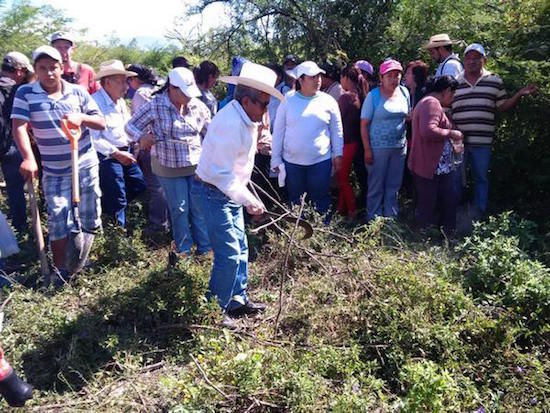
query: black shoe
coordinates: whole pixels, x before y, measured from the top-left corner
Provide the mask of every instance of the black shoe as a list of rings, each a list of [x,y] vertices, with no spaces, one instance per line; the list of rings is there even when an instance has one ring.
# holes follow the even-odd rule
[[[32,397],[33,388],[27,383],[21,380],[13,370],[0,382],[0,393],[6,400],[11,407],[23,407],[26,401]]]
[[[223,314],[223,317],[221,322],[221,326],[230,330],[237,330],[238,328],[237,322],[234,318],[227,314]]]
[[[248,300],[246,304],[232,310],[228,310],[226,313],[232,317],[239,317],[245,315],[254,315],[264,311],[266,309],[266,305],[262,303],[256,303]]]

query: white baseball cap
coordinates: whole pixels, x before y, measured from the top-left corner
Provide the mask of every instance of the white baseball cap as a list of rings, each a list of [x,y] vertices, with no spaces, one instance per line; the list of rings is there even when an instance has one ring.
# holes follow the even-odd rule
[[[197,85],[193,73],[189,69],[182,67],[178,67],[171,70],[168,75],[170,85],[177,87],[189,98],[202,96],[202,94]]]
[[[60,54],[54,47],[46,45],[43,45],[34,50],[32,54],[33,59],[34,63],[40,57],[44,55],[45,55],[61,63],[62,63],[62,58]]]
[[[325,74],[326,72],[318,66],[315,62],[311,61],[306,61],[296,66],[292,71],[287,71],[287,73],[297,79],[303,75],[310,76],[314,76],[318,74]]]

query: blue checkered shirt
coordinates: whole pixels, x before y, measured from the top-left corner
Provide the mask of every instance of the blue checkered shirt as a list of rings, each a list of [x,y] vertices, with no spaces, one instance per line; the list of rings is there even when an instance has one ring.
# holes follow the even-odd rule
[[[151,128],[156,141],[151,150],[151,154],[157,157],[161,165],[170,168],[179,168],[197,165],[201,152],[201,143],[211,119],[210,113],[205,104],[196,98],[192,98],[187,105],[187,112],[182,116],[170,100],[167,91],[156,96],[149,102],[143,105],[132,117],[126,125],[126,131],[133,141],[137,141]]]

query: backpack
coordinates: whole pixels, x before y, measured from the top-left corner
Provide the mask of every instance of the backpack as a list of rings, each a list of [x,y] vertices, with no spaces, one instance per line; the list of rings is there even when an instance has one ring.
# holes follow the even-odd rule
[[[1,110],[0,123],[0,156],[5,155],[9,150],[12,144],[13,139],[12,136],[12,129],[10,117],[13,104],[13,97],[12,93],[14,88],[15,82],[10,79],[9,83],[5,77],[0,80],[0,106]]]

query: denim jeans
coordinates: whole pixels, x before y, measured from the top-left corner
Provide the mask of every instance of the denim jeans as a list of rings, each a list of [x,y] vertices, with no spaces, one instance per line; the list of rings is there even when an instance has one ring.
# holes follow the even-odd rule
[[[208,297],[216,297],[222,310],[232,310],[245,304],[248,300],[246,293],[248,273],[248,248],[244,225],[243,209],[241,205],[237,204],[215,187],[201,182],[193,182],[194,187],[200,194],[201,208],[208,212],[205,216],[206,225],[214,254],[214,258],[209,285]]]
[[[193,189],[194,175],[189,176],[171,177],[172,178],[157,176],[157,177],[165,193],[170,214],[173,237],[178,252],[190,252],[193,243],[197,245],[196,254],[203,254],[208,252],[211,248],[205,221],[205,216],[209,214],[203,214],[203,211],[209,211],[200,207],[200,201],[198,192]]]
[[[312,165],[302,165],[294,164],[284,161],[286,172],[286,177],[285,184],[287,188],[290,202],[295,205],[299,205],[302,194],[307,193],[308,198],[312,203],[317,212],[324,215],[329,209],[331,200],[330,197],[330,183],[332,167],[332,162],[330,158],[326,160]]]
[[[148,212],[149,224],[153,230],[169,229],[169,216],[167,203],[165,195],[156,175],[152,172],[151,165],[151,155],[149,150],[143,150],[139,152],[138,159],[138,163],[143,173],[147,186],[149,194]]]
[[[473,200],[473,204],[478,208],[480,212],[484,212],[487,210],[489,186],[488,174],[491,155],[491,146],[481,146],[475,147],[466,145],[465,150],[465,160],[466,164],[471,166],[473,178],[473,191],[474,195]]]
[[[397,216],[398,212],[398,193],[402,183],[406,153],[406,146],[402,148],[372,148],[373,162],[371,165],[366,165],[368,172],[367,213],[367,222],[378,216],[391,217]]]
[[[18,230],[26,229],[27,223],[26,202],[24,190],[24,182],[19,170],[22,160],[21,156],[15,145],[12,145],[7,153],[0,157],[0,162],[5,181],[8,200],[9,212],[13,227]]]
[[[99,169],[100,185],[102,192],[102,209],[104,213],[116,219],[119,225],[126,226],[126,217],[125,213],[127,205],[136,197],[146,190],[146,184],[142,172],[137,164],[133,164],[128,166],[124,166],[119,162],[112,158],[107,158],[100,154],[97,154],[100,160]]]

